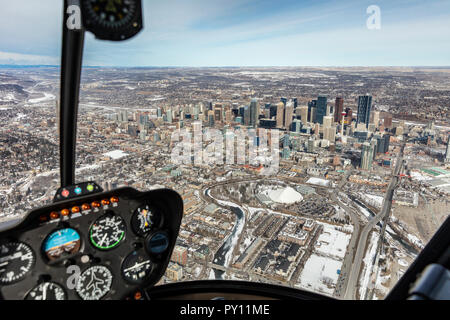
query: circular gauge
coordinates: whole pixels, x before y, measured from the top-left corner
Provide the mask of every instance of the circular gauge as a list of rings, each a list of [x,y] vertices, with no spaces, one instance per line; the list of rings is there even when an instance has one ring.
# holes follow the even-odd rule
[[[115,28],[120,28],[132,21],[137,11],[136,1],[130,0],[116,1],[118,0],[91,0],[87,1],[84,1],[85,6],[84,7],[87,14],[87,19],[92,20],[92,22],[101,26],[108,29]]]
[[[81,238],[79,234],[76,230],[70,228],[66,228],[54,232],[49,235],[44,242],[43,249],[45,253],[49,260],[55,260],[60,258],[64,255],[70,255],[79,252],[81,244]]]
[[[3,285],[11,284],[24,279],[29,272],[30,272],[35,261],[35,256],[32,248],[25,244],[20,242],[10,242],[0,246],[0,284],[5,284]]]
[[[146,206],[139,207],[134,213],[131,220],[131,226],[133,230],[137,235],[142,236],[149,232],[154,227],[159,225],[160,221],[160,215],[155,209],[148,205],[144,205]]]
[[[77,282],[76,290],[80,297],[84,300],[99,300],[103,297],[110,291],[112,283],[113,276],[109,269],[103,266],[93,266],[84,271],[80,276]]]
[[[52,282],[45,282],[40,284],[31,290],[27,295],[25,299],[28,300],[66,300],[66,294],[63,288],[59,284]]]
[[[146,243],[147,249],[151,254],[156,255],[160,254],[167,250],[167,249],[169,245],[169,239],[167,233],[163,231],[159,231],[148,236],[146,240]]]
[[[114,215],[110,214],[106,214],[98,219],[91,227],[90,232],[90,239],[92,244],[97,248],[101,250],[108,250],[117,247],[124,238],[126,229],[125,223],[123,219],[119,216]]]
[[[128,281],[132,283],[140,283],[144,281],[150,274],[152,269],[152,264],[149,258],[142,252],[135,251],[128,255],[125,259],[122,265],[122,274],[124,278]]]

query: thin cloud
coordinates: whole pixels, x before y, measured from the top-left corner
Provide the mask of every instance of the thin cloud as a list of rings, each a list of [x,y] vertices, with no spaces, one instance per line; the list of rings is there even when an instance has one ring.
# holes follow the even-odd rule
[[[24,54],[18,53],[4,52],[0,51],[0,64],[21,65],[58,65],[60,62],[60,58],[48,56],[36,55]]]

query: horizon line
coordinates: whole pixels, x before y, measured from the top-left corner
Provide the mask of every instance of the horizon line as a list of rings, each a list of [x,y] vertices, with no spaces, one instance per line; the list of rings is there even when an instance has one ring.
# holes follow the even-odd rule
[[[274,66],[259,66],[255,65],[249,66],[232,66],[234,65],[226,66],[150,66],[107,66],[87,65],[83,65],[82,68],[127,68],[131,69],[142,68],[206,68],[449,68],[450,70],[450,65],[383,65],[355,65],[351,66],[337,65],[322,65],[312,66],[308,65]],[[46,68],[60,68],[60,65],[32,64],[0,64],[0,68]]]

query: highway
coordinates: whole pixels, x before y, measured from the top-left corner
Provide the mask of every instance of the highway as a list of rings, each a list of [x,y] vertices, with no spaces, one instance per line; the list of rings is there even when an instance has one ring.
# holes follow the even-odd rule
[[[355,255],[356,243],[359,237],[360,229],[360,222],[357,214],[354,209],[348,206],[338,199],[337,195],[339,192],[347,182],[349,177],[354,172],[350,170],[332,193],[331,196],[333,201],[339,204],[340,207],[343,208],[350,217],[354,228],[350,242],[348,246],[348,250],[344,259],[341,269],[341,273],[336,287],[335,296],[343,299],[348,285],[349,274],[352,267],[352,262]]]
[[[378,222],[388,217],[391,209],[393,195],[398,183],[398,176],[404,164],[403,157],[403,147],[397,159],[397,163],[393,173],[392,178],[385,195],[382,208],[379,214],[374,217],[363,229],[360,236],[353,264],[348,279],[348,281],[344,298],[350,300],[356,300],[356,294],[358,285],[358,281],[367,243],[368,235]]]

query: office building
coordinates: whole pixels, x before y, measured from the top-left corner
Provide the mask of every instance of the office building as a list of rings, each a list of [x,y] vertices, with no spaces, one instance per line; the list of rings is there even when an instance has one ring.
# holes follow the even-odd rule
[[[300,120],[296,119],[295,119],[292,124],[291,127],[292,125],[292,129],[291,131],[298,133],[300,133],[302,128],[302,122]]]
[[[375,125],[375,128],[378,128],[380,119],[380,112],[378,111],[372,111],[371,120],[370,118],[370,123]]]
[[[324,128],[328,128],[332,126],[333,121],[333,117],[331,116],[326,116],[324,117],[323,118],[323,126]]]
[[[314,122],[316,123],[323,124],[323,117],[326,116],[327,112],[327,98],[323,96],[319,96],[317,100],[315,111]]]
[[[361,123],[365,124],[366,128],[368,128],[370,121],[370,117],[372,105],[372,96],[367,95],[365,96],[360,96],[358,100],[358,108],[357,121],[357,125]]]
[[[370,170],[372,166],[373,158],[373,147],[370,143],[366,142],[362,145],[361,161],[360,165],[361,169],[366,170]]]
[[[258,103],[256,99],[252,99],[250,106],[250,114],[249,125],[255,128],[257,127],[259,118],[259,108]]]
[[[171,261],[179,264],[180,265],[185,266],[187,263],[188,253],[188,249],[185,247],[179,246],[175,246],[171,257]]]
[[[342,118],[342,114],[344,111],[344,109],[343,105],[344,101],[342,97],[337,97],[335,101],[334,118],[334,122],[336,123],[340,123]]]
[[[248,126],[250,125],[250,108],[249,106],[245,106],[244,108],[244,112],[243,119],[245,125]]]
[[[260,119],[259,123],[259,127],[261,128],[268,129],[272,129],[276,128],[276,120],[272,119]]]
[[[282,128],[284,124],[284,106],[283,102],[281,102],[277,104],[277,109],[276,118],[277,128]]]
[[[181,280],[183,276],[183,271],[181,266],[175,263],[170,262],[165,274],[170,280],[177,281]]]
[[[215,123],[215,120],[214,111],[210,110],[208,112],[208,119],[209,127],[214,127]]]
[[[284,122],[284,126],[286,130],[290,130],[291,125],[293,120],[294,112],[294,106],[292,102],[288,102],[285,108]]]
[[[299,108],[300,112],[299,110],[301,120],[303,124],[307,124],[309,122],[308,117],[308,106],[303,106]]]
[[[172,110],[167,110],[166,114],[167,120],[165,120],[169,123],[172,123],[173,121],[173,117]]]
[[[392,129],[392,120],[393,118],[391,114],[386,114],[384,117],[384,127],[387,129]]]
[[[314,153],[315,151],[315,140],[311,138],[310,138],[307,143],[307,152],[310,153]]]

